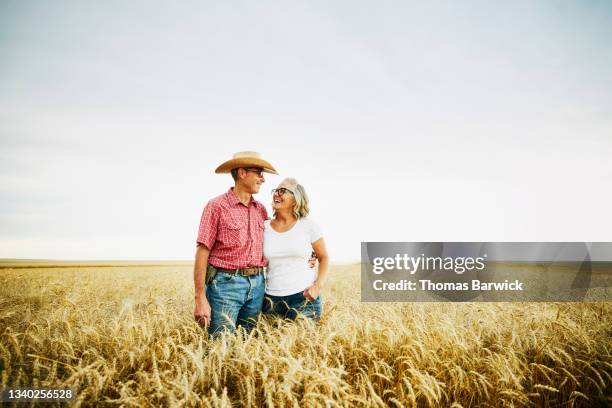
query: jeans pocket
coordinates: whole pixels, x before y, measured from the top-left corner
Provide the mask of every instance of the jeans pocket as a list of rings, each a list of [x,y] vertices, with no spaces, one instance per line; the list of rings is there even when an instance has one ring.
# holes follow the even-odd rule
[[[297,305],[303,303],[306,299],[303,293],[304,292],[298,292],[291,295],[284,296],[288,303],[290,303],[294,305]]]
[[[292,296],[296,296],[293,300],[294,307],[298,309],[302,309],[308,306],[308,304],[312,302],[305,296],[303,292],[299,292]]]
[[[213,280],[213,284],[216,285],[231,282],[235,279],[236,275],[235,274],[231,274],[224,272],[218,272]]]

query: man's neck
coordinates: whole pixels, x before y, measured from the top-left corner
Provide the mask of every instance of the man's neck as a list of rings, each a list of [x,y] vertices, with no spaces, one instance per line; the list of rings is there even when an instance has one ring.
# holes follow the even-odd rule
[[[240,202],[246,206],[248,206],[252,196],[251,193],[250,193],[240,186],[236,184],[232,189],[233,194],[237,197]]]

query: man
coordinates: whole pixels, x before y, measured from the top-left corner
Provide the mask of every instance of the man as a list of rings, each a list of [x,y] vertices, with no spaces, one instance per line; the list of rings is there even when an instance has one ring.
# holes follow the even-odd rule
[[[234,331],[234,327],[243,326],[247,331],[252,328],[261,310],[265,291],[264,271],[267,261],[263,255],[263,236],[264,222],[268,217],[265,207],[253,198],[265,181],[263,172],[278,174],[272,165],[261,158],[260,153],[249,151],[235,153],[232,159],[222,163],[214,173],[231,173],[234,180],[234,186],[225,193],[209,201],[202,214],[197,241],[197,247],[194,271],[195,299],[194,317],[200,324],[208,326],[209,334],[215,334],[225,330]]]

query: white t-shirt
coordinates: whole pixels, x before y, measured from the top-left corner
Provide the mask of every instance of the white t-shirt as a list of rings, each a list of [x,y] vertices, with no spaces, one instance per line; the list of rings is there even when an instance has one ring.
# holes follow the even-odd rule
[[[316,223],[307,218],[302,218],[288,231],[280,233],[274,230],[270,224],[270,219],[264,222],[264,256],[269,260],[266,284],[266,293],[275,296],[285,296],[301,292],[314,283],[317,276],[316,270],[308,265],[308,261],[312,252],[312,243],[321,238],[321,232]]]

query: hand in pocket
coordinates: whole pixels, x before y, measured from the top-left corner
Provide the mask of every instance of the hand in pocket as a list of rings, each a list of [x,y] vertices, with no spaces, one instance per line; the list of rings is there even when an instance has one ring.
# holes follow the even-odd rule
[[[306,289],[305,289],[303,293],[305,298],[309,301],[313,301],[319,296],[320,292],[320,288],[316,283],[311,286]]]

